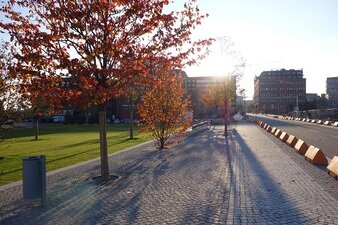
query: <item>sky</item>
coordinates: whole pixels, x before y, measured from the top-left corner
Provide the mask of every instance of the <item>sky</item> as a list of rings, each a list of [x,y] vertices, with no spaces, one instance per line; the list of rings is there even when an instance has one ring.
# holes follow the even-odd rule
[[[291,69],[302,69],[306,79],[307,93],[315,93],[320,94],[326,92],[326,78],[338,76],[338,4],[337,0],[197,0],[200,10],[210,15],[195,32],[193,36],[202,38],[228,36],[234,44],[233,48],[246,60],[246,66],[240,84],[246,91],[246,96],[249,100],[253,97],[254,77],[266,70]],[[213,45],[211,54],[198,65],[185,68],[188,76],[222,76],[231,70],[231,57],[221,52],[219,41]],[[182,0],[177,0],[176,5]]]
[[[196,0],[202,13],[208,13],[209,17],[203,21],[202,25],[193,32],[194,38],[216,38],[224,36],[228,37],[233,44],[232,48],[246,60],[246,66],[239,87],[246,89],[246,96],[249,100],[253,97],[254,77],[266,70],[291,69],[302,69],[307,82],[307,93],[315,93],[320,94],[326,92],[326,77],[338,77],[338,0]],[[211,47],[212,53],[198,65],[184,68],[189,76],[223,76],[232,71],[235,59],[224,53],[220,49],[221,45],[218,41]],[[173,0],[172,9],[180,9],[185,0]],[[3,15],[0,16],[3,20]]]

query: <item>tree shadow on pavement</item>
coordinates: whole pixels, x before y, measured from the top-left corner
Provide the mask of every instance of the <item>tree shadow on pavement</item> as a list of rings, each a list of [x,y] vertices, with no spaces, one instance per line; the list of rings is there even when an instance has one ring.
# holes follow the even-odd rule
[[[215,127],[212,127],[211,129],[193,139],[189,139],[185,144],[185,150],[180,159],[175,166],[176,170],[180,171],[184,171],[187,175],[186,189],[189,200],[182,204],[181,213],[179,217],[179,224],[225,224],[226,220],[226,214],[229,197],[229,186],[227,181],[228,177],[228,161],[224,146],[224,142],[225,138],[222,131]],[[189,180],[189,174],[191,175]]]
[[[296,224],[304,224],[308,219],[302,215],[302,214],[291,202],[286,193],[282,188],[281,183],[277,182],[265,166],[263,161],[259,160],[238,132],[234,129],[227,142],[228,150],[231,164],[230,169],[232,180],[232,195],[235,205],[229,207],[235,207],[234,211],[238,213],[237,217],[250,218],[258,216],[254,214],[250,215],[246,215],[247,212],[257,211],[259,218],[264,220],[262,221],[277,224],[284,223],[287,221],[291,221]],[[243,196],[243,188],[246,189],[245,194],[247,196]],[[242,203],[249,201],[250,205],[245,205]],[[262,144],[262,149],[268,148]],[[278,170],[280,168],[273,168]],[[268,151],[266,154],[270,154]],[[237,205],[238,202],[241,205]]]

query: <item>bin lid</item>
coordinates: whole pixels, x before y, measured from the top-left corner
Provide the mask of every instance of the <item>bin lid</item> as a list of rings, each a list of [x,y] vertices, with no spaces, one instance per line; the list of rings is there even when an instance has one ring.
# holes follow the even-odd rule
[[[24,160],[26,161],[29,160],[27,161],[32,160],[39,160],[40,158],[41,157],[34,156],[30,156],[23,159]]]

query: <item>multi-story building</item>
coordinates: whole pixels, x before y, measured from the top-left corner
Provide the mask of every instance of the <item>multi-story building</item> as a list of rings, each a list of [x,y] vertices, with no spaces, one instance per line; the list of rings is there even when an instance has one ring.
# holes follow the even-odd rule
[[[309,102],[313,102],[317,101],[320,97],[319,98],[318,94],[314,93],[306,93],[306,101]]]
[[[207,95],[208,91],[213,85],[223,83],[225,78],[219,77],[204,76],[202,77],[191,77],[185,76],[185,87],[190,98],[192,106],[193,113],[193,117],[197,119],[203,119],[213,117],[219,117],[222,112],[222,109],[216,109],[215,107],[207,106],[203,101],[204,96]],[[235,101],[230,103],[230,108],[228,109],[228,113],[231,114],[235,111]],[[233,85],[236,86],[235,77],[233,77]],[[237,88],[232,88],[235,90]]]
[[[319,94],[313,93],[306,93],[306,101],[305,110],[310,110],[317,109],[318,107],[318,105],[320,101],[320,96],[317,95]]]
[[[222,113],[222,109],[215,109],[214,107],[208,106],[203,102],[203,98],[211,87],[217,83],[224,82],[223,78],[217,78],[208,76],[202,77],[188,77],[184,71],[178,70],[171,71],[175,74],[183,73],[182,74],[184,81],[184,86],[189,97],[191,101],[192,110],[194,119],[200,119],[209,118],[213,116],[218,117]],[[125,95],[120,96],[107,102],[107,121],[110,122],[123,120],[125,121],[129,121],[130,115],[130,110],[133,109],[135,119],[140,119],[136,109],[137,105],[141,102],[142,90],[140,90],[136,99],[130,105],[129,97]],[[87,110],[87,112],[77,109],[73,107],[65,108],[65,110],[73,122],[78,123],[82,123],[85,121],[85,117],[89,117],[87,119],[91,123],[97,123],[98,117],[98,109],[94,106]],[[235,105],[235,101],[230,103],[230,108],[228,108],[228,113],[230,114],[234,112]],[[65,88],[71,88],[71,79],[65,79]],[[237,85],[234,81],[232,85]]]
[[[327,78],[326,87],[328,98],[328,107],[333,108],[338,108],[338,77],[329,77]]]
[[[255,77],[254,82],[254,103],[256,112],[259,112],[271,114],[286,114],[292,111],[297,110],[302,110],[304,106],[306,99],[306,80],[303,76],[303,70],[296,70],[292,69],[288,70],[282,69],[281,70],[269,71],[263,71],[260,75]]]

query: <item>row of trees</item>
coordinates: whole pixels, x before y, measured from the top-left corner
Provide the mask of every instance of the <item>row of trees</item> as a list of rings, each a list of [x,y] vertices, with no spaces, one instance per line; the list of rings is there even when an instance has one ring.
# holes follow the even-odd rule
[[[170,0],[133,0],[129,1],[103,0],[62,1],[54,0],[8,0],[7,4],[1,7],[1,11],[8,19],[0,22],[0,29],[10,35],[13,45],[14,59],[8,71],[9,76],[19,84],[18,89],[21,97],[33,106],[48,105],[51,110],[58,110],[62,107],[68,105],[85,108],[95,105],[99,107],[99,114],[101,169],[102,180],[109,180],[109,174],[106,125],[106,102],[126,93],[131,86],[141,86],[147,89],[144,99],[145,108],[141,108],[140,112],[151,129],[159,127],[163,130],[167,123],[148,120],[155,115],[149,114],[148,109],[160,102],[162,113],[156,116],[161,117],[172,103],[167,98],[160,99],[157,94],[164,93],[169,94],[169,86],[178,88],[181,81],[169,73],[169,68],[181,68],[185,65],[196,63],[205,53],[203,49],[211,43],[211,39],[193,41],[190,34],[201,22],[207,16],[201,14],[195,0],[191,0],[185,3],[181,11],[169,11]],[[71,88],[63,88],[65,78],[71,79]],[[163,140],[159,140],[160,148],[168,138],[165,134]],[[187,101],[183,99],[178,107],[186,107]],[[179,110],[176,116],[180,118],[183,112]],[[170,131],[180,130],[177,126]],[[177,89],[177,93],[183,94]]]

